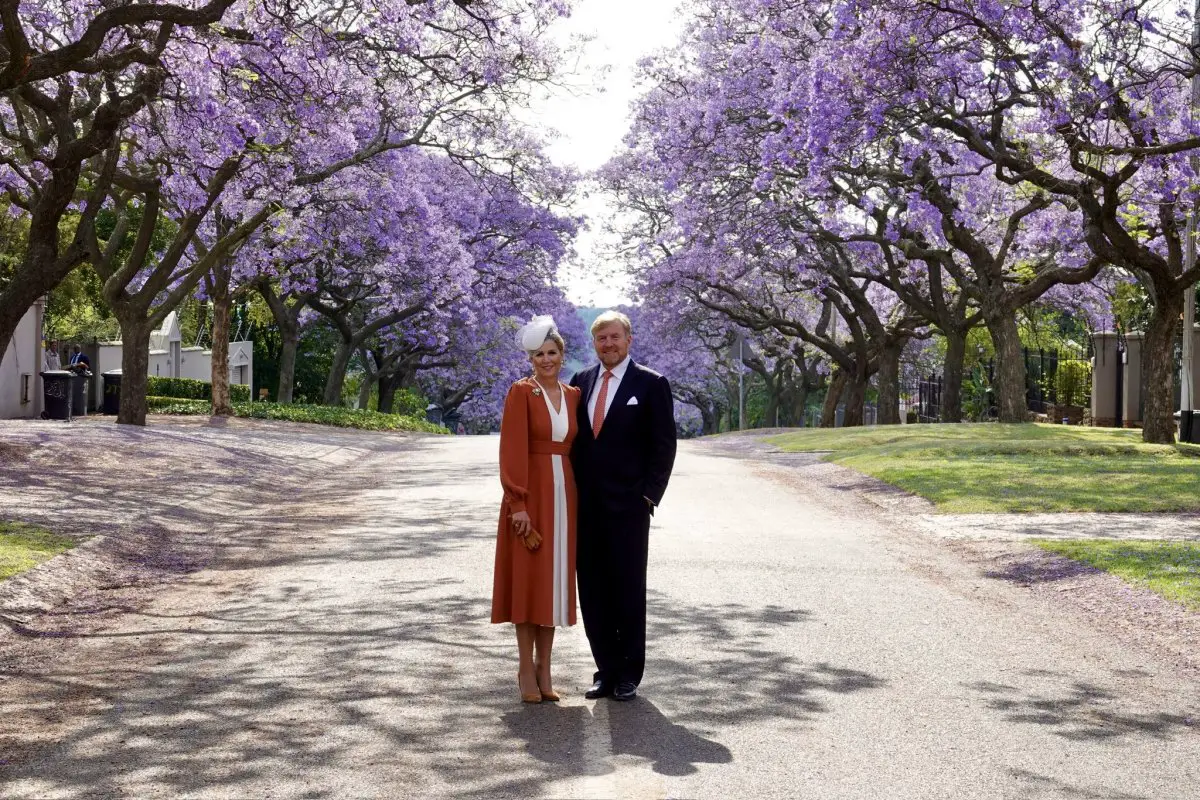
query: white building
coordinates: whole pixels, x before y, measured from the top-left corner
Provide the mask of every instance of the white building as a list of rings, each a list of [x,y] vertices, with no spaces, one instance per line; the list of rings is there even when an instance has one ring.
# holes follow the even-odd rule
[[[42,371],[43,352],[41,335],[43,328],[44,301],[39,300],[23,317],[12,340],[0,359],[0,418],[38,417],[42,410],[42,383],[38,373]]]
[[[41,377],[43,353],[41,334],[43,330],[44,303],[40,300],[22,319],[13,338],[0,363],[0,418],[39,417],[43,408],[43,391]],[[212,351],[197,347],[183,347],[176,313],[170,313],[160,329],[151,335],[148,373],[153,376],[190,378],[205,381],[211,380]],[[103,405],[103,372],[121,368],[122,346],[120,342],[98,343],[92,365],[94,377],[91,381],[92,403],[97,409]],[[248,341],[237,341],[229,344],[230,384],[253,385],[253,343]]]
[[[211,380],[212,360],[212,350],[199,347],[183,347],[181,333],[176,312],[171,312],[159,330],[151,334],[148,367],[148,374],[153,376],[196,379],[207,382]],[[231,384],[252,385],[253,371],[253,343],[249,341],[238,341],[229,343],[229,379]],[[120,342],[99,343],[95,366],[96,378],[93,388],[97,404],[101,403],[103,387],[99,375],[104,372],[121,368],[122,346]]]

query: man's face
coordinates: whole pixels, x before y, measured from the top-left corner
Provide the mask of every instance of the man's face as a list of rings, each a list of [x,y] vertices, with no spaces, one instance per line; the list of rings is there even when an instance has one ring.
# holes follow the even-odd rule
[[[594,348],[602,364],[608,369],[612,369],[625,359],[628,354],[632,339],[620,322],[611,322],[597,329],[593,335]]]

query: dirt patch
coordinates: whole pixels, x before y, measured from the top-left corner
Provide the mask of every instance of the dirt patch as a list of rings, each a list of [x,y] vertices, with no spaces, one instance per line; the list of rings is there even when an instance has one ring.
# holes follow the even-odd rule
[[[110,419],[89,418],[67,426],[50,422],[0,420],[0,518],[24,521],[82,541],[76,548],[0,584],[0,692],[5,698],[5,713],[0,718],[0,771],[61,738],[84,718],[111,707],[128,677],[121,664],[103,663],[104,641],[136,614],[143,614],[171,583],[207,579],[195,574],[204,568],[219,572],[226,584],[236,586],[241,569],[288,559],[293,550],[306,546],[306,535],[364,512],[346,499],[370,488],[396,450],[420,447],[421,434],[371,434],[296,423],[235,419],[212,425],[207,418],[149,418],[147,427],[116,426]],[[152,637],[123,637],[123,656],[129,663],[152,664],[162,660]],[[204,613],[196,598],[187,603],[186,614]]]
[[[31,445],[17,445],[0,442],[0,464],[13,464],[19,461],[24,461],[35,448]]]
[[[986,578],[1010,584],[1042,603],[1049,604],[1086,619],[1088,623],[1109,633],[1124,645],[1150,651],[1163,660],[1200,677],[1200,614],[1144,588],[1130,584],[1111,574],[1022,542],[975,540],[949,540],[944,545],[973,566]]]
[[[280,520],[325,513],[344,497],[343,479],[376,452],[419,437],[414,434],[362,434],[319,426],[237,419],[212,424],[208,418],[151,417],[146,428],[116,425],[110,420],[90,417],[68,426],[41,421],[0,421],[4,452],[24,454],[20,460],[0,460],[0,518],[27,522],[84,542],[72,550],[0,584],[0,645],[9,637],[65,636],[105,624],[106,619],[139,607],[159,586],[204,568],[227,553],[251,562],[272,559],[288,527]],[[373,476],[368,472],[354,477],[355,489],[370,488]],[[238,438],[231,430],[253,434]]]

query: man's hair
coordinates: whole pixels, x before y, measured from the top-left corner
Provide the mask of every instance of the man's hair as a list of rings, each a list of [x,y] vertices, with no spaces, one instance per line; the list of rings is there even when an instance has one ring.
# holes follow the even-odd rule
[[[613,310],[607,310],[599,315],[593,322],[590,329],[591,333],[594,337],[597,330],[609,324],[616,322],[620,323],[623,327],[627,335],[632,335],[632,326],[630,318],[625,314],[619,311]]]

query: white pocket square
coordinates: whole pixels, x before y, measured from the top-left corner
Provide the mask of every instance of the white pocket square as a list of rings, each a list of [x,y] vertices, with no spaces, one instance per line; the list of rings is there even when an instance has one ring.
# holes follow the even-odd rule
[[[627,403],[626,406],[638,405],[638,401],[636,397],[631,397]]]

